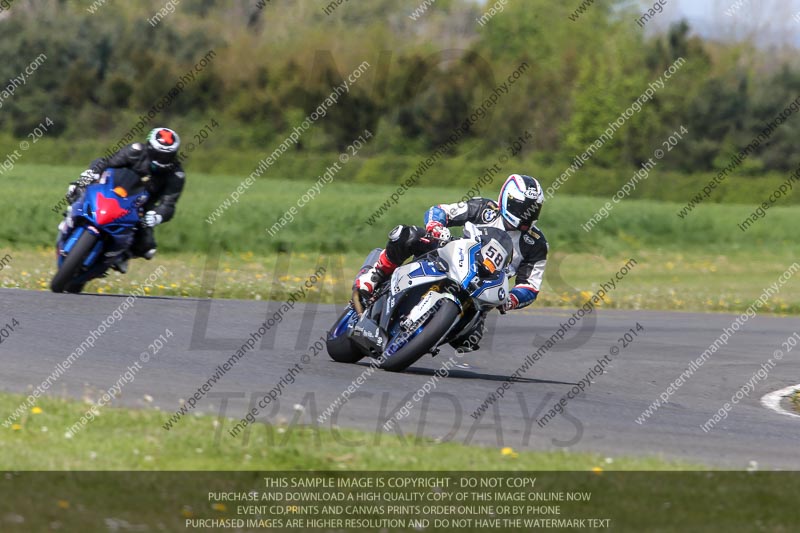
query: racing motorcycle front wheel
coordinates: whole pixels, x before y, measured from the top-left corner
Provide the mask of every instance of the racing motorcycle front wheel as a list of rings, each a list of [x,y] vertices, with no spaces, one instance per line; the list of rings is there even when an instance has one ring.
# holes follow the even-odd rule
[[[421,325],[410,335],[409,339],[392,353],[388,353],[397,347],[395,338],[390,342],[381,359],[380,368],[388,371],[399,372],[404,370],[433,349],[438,341],[444,336],[455,321],[460,312],[456,303],[449,299],[442,299],[438,309],[427,322]]]
[[[84,285],[74,280],[79,276],[83,267],[83,263],[86,258],[91,252],[99,238],[90,231],[85,231],[80,237],[72,249],[66,257],[58,270],[52,279],[50,287],[53,292],[60,293],[64,292],[77,293],[81,292]]]

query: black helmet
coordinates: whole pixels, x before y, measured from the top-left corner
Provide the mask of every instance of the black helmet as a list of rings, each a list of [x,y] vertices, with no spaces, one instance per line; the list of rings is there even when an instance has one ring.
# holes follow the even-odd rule
[[[176,132],[168,128],[155,128],[149,134],[147,140],[147,145],[148,155],[151,161],[152,165],[158,169],[166,169],[171,167],[177,158],[178,150],[180,146],[180,138]]]
[[[539,217],[544,199],[543,191],[539,183],[536,179],[526,175],[511,174],[500,189],[499,203],[501,215],[508,225],[520,231],[525,232],[529,230],[531,226],[535,224]]]

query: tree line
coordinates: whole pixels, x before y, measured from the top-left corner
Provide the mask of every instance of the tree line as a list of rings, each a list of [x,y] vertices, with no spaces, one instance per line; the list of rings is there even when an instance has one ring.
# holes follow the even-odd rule
[[[159,0],[97,6],[87,1],[30,0],[13,4],[0,21],[0,92],[42,53],[48,58],[4,99],[0,108],[0,132],[23,139],[45,116],[61,118],[47,136],[77,143],[89,137],[117,140],[212,49],[216,56],[159,115],[159,120],[199,126],[212,116],[224,125],[207,146],[214,150],[259,149],[275,145],[308,116],[364,60],[371,66],[292,149],[299,152],[344,150],[365,128],[375,133],[373,150],[402,155],[429,153],[444,146],[449,156],[478,157],[500,150],[529,130],[534,140],[521,146],[522,153],[545,164],[570,163],[596,141],[637,101],[639,105],[590,158],[589,165],[609,169],[640,166],[672,131],[684,127],[689,134],[660,165],[667,170],[690,173],[720,170],[800,97],[800,74],[795,51],[782,55],[746,42],[713,42],[694,35],[688,22],[677,23],[661,34],[646,34],[637,26],[630,2],[597,2],[576,21],[570,20],[570,6],[546,0],[511,2],[483,25],[477,24],[484,6],[465,0],[441,0],[414,21],[410,16],[418,1],[377,0],[366,3],[345,3],[329,14],[313,0],[276,0],[259,4],[242,0],[201,0],[178,4],[154,26],[148,22],[164,5]],[[738,172],[755,176],[765,171],[788,171],[796,166],[792,143],[800,133],[800,121],[791,113],[749,156]],[[446,143],[456,130],[464,132],[457,144]],[[664,81],[665,72],[680,60],[681,67]],[[659,89],[643,100],[642,96],[654,85]],[[511,80],[521,64],[529,66]]]

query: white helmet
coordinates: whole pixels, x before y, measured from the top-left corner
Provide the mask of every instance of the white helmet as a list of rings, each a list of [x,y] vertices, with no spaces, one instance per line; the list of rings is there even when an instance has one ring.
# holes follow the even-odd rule
[[[509,226],[524,232],[528,231],[538,220],[544,200],[543,189],[536,179],[526,175],[511,174],[501,187],[498,201],[501,215]]]

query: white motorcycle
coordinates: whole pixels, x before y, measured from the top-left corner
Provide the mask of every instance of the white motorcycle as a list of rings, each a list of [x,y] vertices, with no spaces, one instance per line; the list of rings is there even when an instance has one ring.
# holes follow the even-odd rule
[[[512,239],[503,231],[495,228],[480,228],[467,222],[462,238],[440,240],[440,247],[397,268],[388,281],[381,285],[367,301],[362,301],[358,291],[328,333],[326,342],[329,355],[337,362],[354,363],[366,356],[376,359],[382,369],[401,372],[427,353],[437,354],[441,346],[469,333],[487,313],[496,308],[502,313],[509,292],[507,274],[513,251]],[[373,265],[382,249],[374,249],[367,258],[363,266]]]

